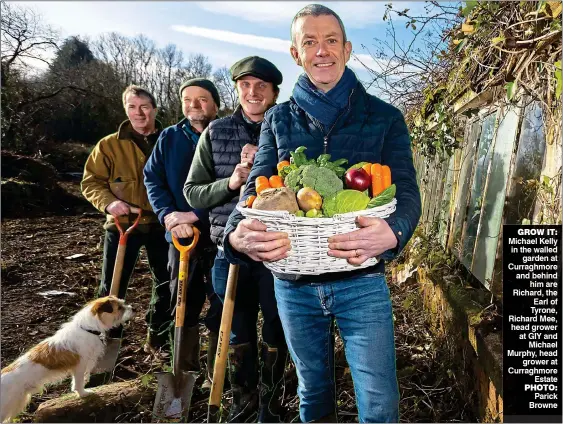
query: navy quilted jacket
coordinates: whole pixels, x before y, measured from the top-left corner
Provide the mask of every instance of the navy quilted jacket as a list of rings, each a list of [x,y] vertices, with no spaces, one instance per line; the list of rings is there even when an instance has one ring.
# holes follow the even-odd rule
[[[328,131],[323,131],[322,125],[302,109],[298,107],[293,98],[270,109],[266,114],[261,131],[259,146],[244,194],[243,199],[255,193],[255,180],[257,176],[270,176],[276,173],[276,164],[282,160],[289,160],[290,152],[301,146],[307,146],[306,154],[308,158],[315,158],[321,154],[328,153],[332,155],[332,160],[346,158],[352,164],[363,161],[388,165],[392,172],[392,181],[397,187],[397,210],[386,220],[398,239],[398,245],[395,249],[384,252],[380,258],[390,261],[402,250],[412,235],[421,215],[421,200],[412,158],[410,138],[402,113],[395,107],[367,93],[359,82],[350,95],[348,107]],[[229,218],[225,231],[224,247],[227,259],[232,263],[240,263],[251,259],[234,251],[228,242],[228,236],[244,217],[235,209]],[[359,273],[383,272],[383,260],[373,267],[351,272],[326,274],[317,278],[306,276],[308,281],[317,280],[325,281],[350,277]],[[301,279],[284,275],[277,277],[287,279]]]
[[[204,209],[195,209],[190,206],[183,195],[183,186],[188,173],[199,137],[191,128],[187,119],[183,119],[178,123],[163,130],[160,135],[152,153],[147,162],[144,169],[144,183],[146,187],[150,203],[161,224],[164,225],[165,216],[175,211],[184,212],[193,211],[200,219],[196,225],[204,234],[208,234],[209,228],[208,211]],[[167,230],[165,238],[172,243],[171,234]]]

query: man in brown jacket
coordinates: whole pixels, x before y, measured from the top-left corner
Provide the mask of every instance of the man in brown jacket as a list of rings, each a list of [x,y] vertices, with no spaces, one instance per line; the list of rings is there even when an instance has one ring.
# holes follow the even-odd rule
[[[142,217],[138,226],[128,238],[119,291],[119,297],[124,299],[128,284],[138,258],[141,247],[145,247],[153,280],[152,299],[145,317],[149,328],[145,351],[167,355],[168,329],[172,322],[171,309],[171,297],[169,287],[169,274],[167,268],[168,244],[165,238],[165,229],[160,224],[149,202],[143,180],[143,169],[163,128],[156,118],[157,110],[155,98],[151,93],[141,87],[130,85],[123,93],[123,103],[128,119],[119,126],[118,132],[107,136],[98,142],[86,162],[81,187],[84,197],[100,211],[106,213],[105,236],[101,285],[99,289],[99,296],[105,296],[109,294],[119,239],[119,233],[114,222],[117,219],[124,230],[131,225],[135,217],[131,215],[131,207],[142,208]],[[110,331],[110,337],[120,337],[122,328]]]

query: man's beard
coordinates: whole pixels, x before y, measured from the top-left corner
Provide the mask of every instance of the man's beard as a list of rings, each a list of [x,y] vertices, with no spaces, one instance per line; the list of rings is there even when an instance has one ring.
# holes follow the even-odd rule
[[[202,113],[196,116],[192,116],[188,115],[187,118],[191,124],[201,124],[205,125],[210,122],[211,118]]]

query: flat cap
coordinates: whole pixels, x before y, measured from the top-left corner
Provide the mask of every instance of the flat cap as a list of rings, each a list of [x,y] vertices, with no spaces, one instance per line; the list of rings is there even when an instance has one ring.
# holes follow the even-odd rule
[[[210,93],[212,97],[218,108],[220,108],[220,97],[217,89],[214,83],[208,79],[202,78],[194,78],[184,81],[179,89],[179,94],[182,98],[182,91],[186,88],[192,86],[197,86],[206,90]]]
[[[244,76],[250,75],[267,82],[270,82],[277,86],[281,84],[283,80],[283,77],[281,73],[275,65],[266,59],[256,56],[250,56],[236,62],[230,69],[232,80],[235,81]]]

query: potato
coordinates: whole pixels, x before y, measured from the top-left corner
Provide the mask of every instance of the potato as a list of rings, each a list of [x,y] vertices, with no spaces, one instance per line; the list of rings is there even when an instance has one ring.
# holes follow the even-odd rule
[[[304,187],[299,190],[297,194],[297,201],[299,206],[303,211],[307,212],[312,209],[321,209],[322,203],[322,199],[320,195],[313,189],[308,187]]]
[[[285,210],[294,213],[299,210],[295,194],[293,191],[288,188],[285,187],[281,188],[275,188],[263,190],[254,201],[252,207],[253,209],[274,211],[275,210]]]

